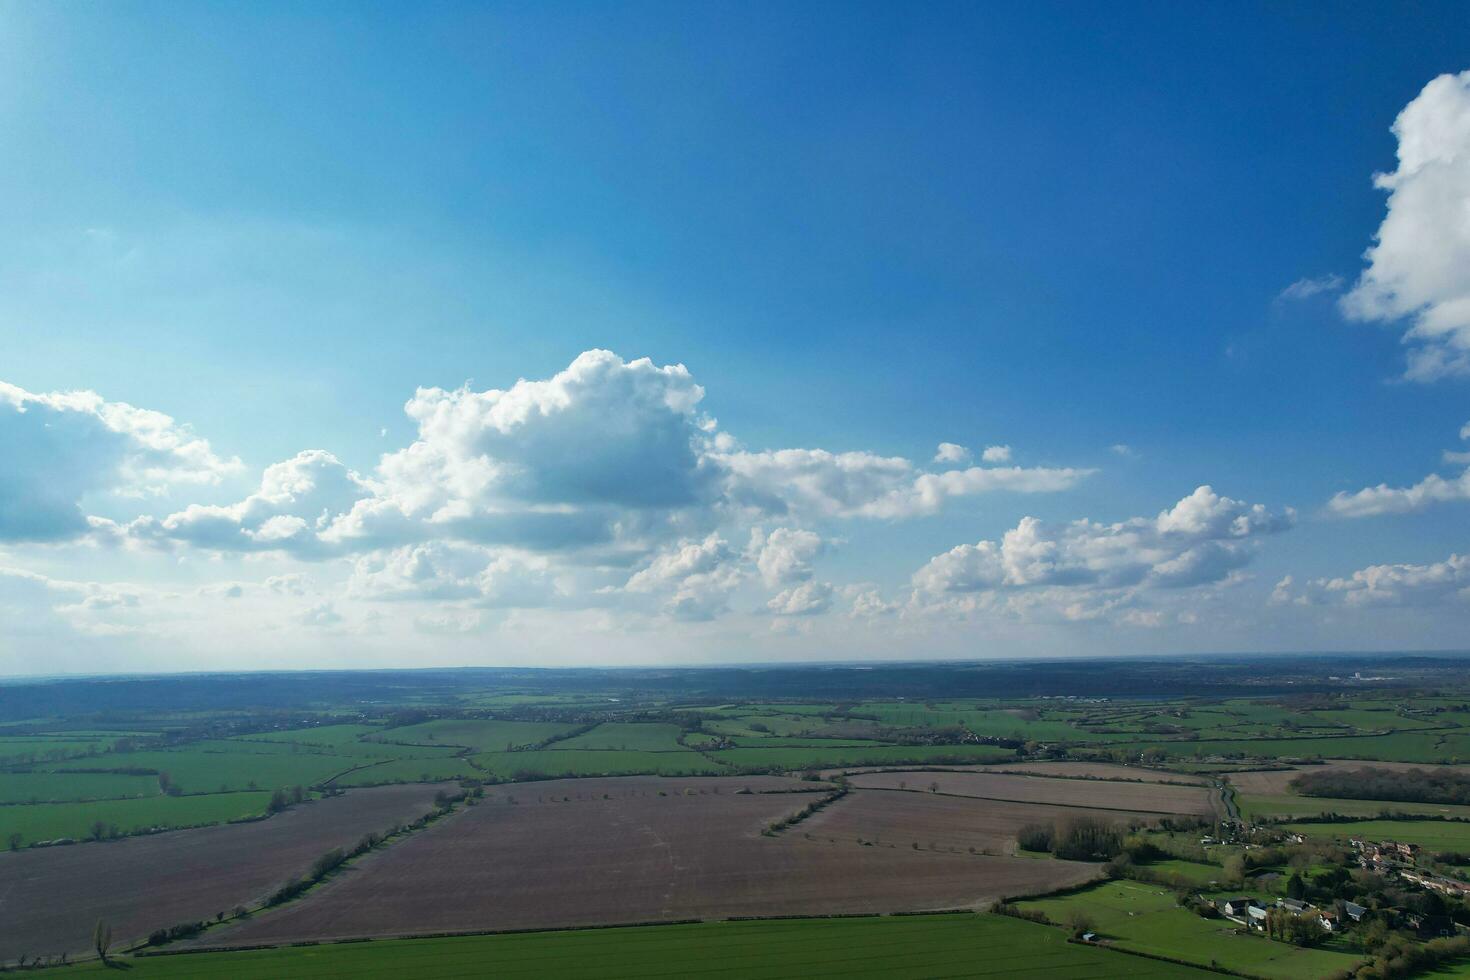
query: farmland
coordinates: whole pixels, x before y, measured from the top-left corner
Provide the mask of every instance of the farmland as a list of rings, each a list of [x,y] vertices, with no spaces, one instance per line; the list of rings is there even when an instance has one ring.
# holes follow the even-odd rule
[[[363,834],[381,831],[396,823],[416,819],[431,807],[435,787],[409,785],[389,788],[355,790],[346,796],[310,802],[263,821],[179,831],[159,835],[0,854],[0,879],[6,884],[0,895],[0,962],[25,954],[74,953],[89,947],[92,925],[101,917],[112,923],[120,940],[135,939],[180,922],[214,917],[217,913],[256,902],[287,879],[304,871],[325,849],[351,846]]]
[[[874,846],[904,848],[933,852],[1015,854],[1017,831],[1026,825],[1089,817],[1109,822],[1147,821],[1157,814],[1014,802],[1001,802],[927,793],[860,789],[802,823],[801,830],[817,839],[856,843],[869,841]]]
[[[84,839],[92,834],[94,826],[100,823],[107,835],[127,834],[158,827],[191,827],[262,815],[272,795],[265,792],[236,792],[193,796],[174,797],[158,795],[147,798],[0,806],[0,839],[9,840],[12,834],[18,834],[24,844],[60,838]]]
[[[399,978],[409,976],[462,976],[604,978],[739,976],[751,978],[828,977],[1012,977],[1023,974],[1081,979],[1112,976],[1123,970],[1139,980],[1172,980],[1211,975],[1185,967],[1068,943],[1057,930],[995,915],[952,914],[904,917],[728,922],[377,942],[134,959],[131,964],[138,978],[229,978],[233,980],[287,980],[298,977]],[[39,976],[56,977],[103,970],[98,964]]]
[[[206,935],[205,943],[226,945],[480,929],[504,929],[770,914],[819,914],[973,907],[1005,895],[1045,890],[1089,879],[1097,872],[1088,864],[973,855],[962,850],[859,846],[850,840],[829,841],[815,822],[847,805],[846,799],[798,826],[813,825],[811,839],[795,830],[771,837],[762,828],[815,798],[802,782],[758,776],[748,780],[631,778],[543,781],[520,787],[494,787],[478,805],[354,866],[354,870],[288,907]],[[946,814],[951,828],[983,811],[985,802],[945,800],[968,808]],[[463,898],[453,904],[432,900],[447,889]]]
[[[1198,786],[1178,786],[1159,783],[1136,784],[1118,781],[1059,778],[1039,775],[1017,775],[981,772],[935,773],[893,771],[851,776],[851,784],[860,788],[925,790],[931,793],[1003,801],[1165,814],[1208,814],[1212,812],[1209,789]]]
[[[1325,755],[1321,746],[1389,748],[1378,755],[1445,756],[1470,735],[1459,700],[1426,698],[1418,710],[1381,698],[1104,701],[943,697],[934,699],[698,698],[525,689],[510,691],[435,689],[396,704],[402,685],[363,705],[344,702],[276,712],[151,710],[76,717],[35,713],[10,721],[3,742],[28,748],[0,761],[0,838],[16,849],[0,855],[0,922],[0,958],[85,952],[90,926],[105,918],[125,944],[163,927],[218,917],[203,933],[166,942],[165,951],[374,938],[373,944],[129,959],[138,971],[358,970],[367,949],[386,963],[430,956],[525,956],[527,973],[547,961],[576,976],[578,949],[592,950],[640,975],[641,936],[758,936],[810,935],[814,950],[849,927],[862,936],[946,922],[947,936],[1027,934],[1056,953],[1059,975],[1106,975],[1127,949],[1284,980],[1330,972],[1361,957],[1349,938],[1297,948],[1180,906],[1189,895],[1244,887],[1279,897],[1296,865],[1309,881],[1359,894],[1338,849],[1280,843],[1293,830],[1321,842],[1352,835],[1420,842],[1429,850],[1470,852],[1469,824],[1443,820],[1291,821],[1322,812],[1460,815],[1461,805],[1305,797],[1289,785],[1297,774],[1423,765],[1358,756],[1307,766],[1282,763]],[[982,914],[893,918],[893,913],[982,908],[1016,896],[1047,896],[1019,902],[1059,923],[1082,908],[1113,950],[1067,944],[1064,929]],[[353,857],[277,908],[259,904],[331,851],[433,810],[440,818]],[[560,929],[695,920],[702,925],[411,940],[428,934]],[[1022,833],[1069,833],[1097,827],[1099,847],[1018,844]],[[757,923],[731,917],[878,915],[874,918]],[[1186,976],[1157,961],[1128,957],[1126,971]],[[764,952],[733,948],[729,956],[761,976]],[[1246,824],[1230,826],[1220,782],[1226,779]],[[892,962],[876,947],[860,959],[887,976]],[[932,963],[954,955],[935,937]],[[83,840],[70,846],[32,847],[60,837]],[[910,949],[895,931],[879,946]],[[1200,844],[1221,826],[1230,842]],[[852,963],[818,953],[811,962]]]

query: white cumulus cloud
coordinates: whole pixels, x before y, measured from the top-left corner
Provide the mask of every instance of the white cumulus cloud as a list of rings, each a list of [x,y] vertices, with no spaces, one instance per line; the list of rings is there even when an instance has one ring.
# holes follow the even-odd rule
[[[1403,109],[1392,126],[1398,143],[1396,171],[1375,176],[1375,184],[1389,193],[1387,213],[1366,256],[1368,266],[1341,303],[1346,316],[1362,320],[1394,321],[1412,319],[1403,341],[1410,346],[1406,378],[1423,381],[1470,373],[1470,231],[1470,79],[1469,71],[1436,77]]]
[[[982,453],[982,461],[988,463],[1001,463],[1010,462],[1012,455],[1012,448],[1008,445],[994,445],[986,448]]]
[[[933,459],[934,463],[947,464],[962,464],[968,462],[971,458],[971,451],[963,445],[947,442],[941,442]]]
[[[54,541],[86,534],[93,526],[81,507],[89,494],[114,493],[138,495],[158,492],[171,485],[213,483],[241,468],[238,460],[217,457],[208,443],[164,414],[106,400],[92,391],[37,394],[0,381],[0,447],[4,447],[4,459],[0,461],[0,541]]]
[[[1032,517],[1024,518],[1000,540],[961,545],[932,559],[912,577],[917,593],[935,595],[1060,587],[1067,590],[1121,589],[1141,586],[1171,588],[1217,583],[1248,563],[1255,554],[1255,539],[1290,528],[1295,515],[1289,510],[1278,513],[1218,495],[1204,485],[1155,518],[1136,518],[1108,525],[1081,519],[1067,524],[1049,524]]]

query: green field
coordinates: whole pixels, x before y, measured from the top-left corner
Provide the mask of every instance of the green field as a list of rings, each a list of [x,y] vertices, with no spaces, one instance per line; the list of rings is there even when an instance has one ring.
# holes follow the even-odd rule
[[[370,740],[373,744],[384,743],[434,744],[464,747],[483,752],[498,751],[536,744],[575,728],[569,723],[509,721],[486,719],[441,719],[413,725],[384,730],[380,729]]]
[[[1314,816],[1323,813],[1333,813],[1348,816],[1376,816],[1383,812],[1464,817],[1470,818],[1470,806],[1426,803],[1310,797],[1291,794],[1237,795],[1237,804],[1246,818]]]
[[[134,775],[28,772],[0,772],[0,804],[39,802],[97,800],[155,796],[161,793],[157,777]]]
[[[868,765],[966,763],[975,763],[1015,759],[1015,750],[985,745],[953,745],[889,746],[875,745],[871,747],[773,748],[738,748],[707,753],[710,757],[737,769],[768,770],[795,770]]]
[[[466,758],[434,758],[393,760],[354,770],[332,780],[330,785],[342,787],[381,785],[390,783],[438,781],[477,776],[479,772]]]
[[[384,732],[382,726],[352,724],[317,726],[241,736],[242,740],[277,741],[331,747],[355,743],[365,737]]]
[[[1150,871],[1178,875],[1195,885],[1204,886],[1213,881],[1218,881],[1224,878],[1223,868],[1217,865],[1177,859],[1150,862],[1142,867]]]
[[[83,839],[89,835],[95,821],[114,826],[123,834],[153,827],[186,827],[263,814],[272,794],[265,792],[242,792],[209,795],[176,797],[158,796],[142,799],[111,800],[88,803],[65,803],[0,806],[0,841],[8,841],[11,834],[20,833],[23,844],[63,838]]]
[[[9,765],[65,759],[96,754],[110,750],[117,740],[114,736],[98,739],[39,737],[35,738],[11,737],[0,739],[0,764]]]
[[[670,724],[643,724],[608,722],[599,725],[589,731],[571,738],[553,743],[556,750],[617,750],[653,752],[668,751],[686,752],[690,750],[677,742],[682,730],[678,726]]]
[[[664,977],[790,978],[799,977],[1040,977],[1074,980],[1123,976],[1144,980],[1209,976],[1199,970],[1067,942],[1061,930],[1000,916],[968,914],[710,923],[341,944],[241,952],[136,957],[127,961],[131,977],[289,980],[296,978],[504,977],[613,978]],[[84,966],[37,972],[38,976],[61,976],[107,969],[93,962]]]
[[[185,794],[312,785],[364,764],[365,758],[322,754],[317,752],[285,753],[247,751],[231,752],[204,751],[193,746],[177,750],[115,754],[60,763],[52,767],[57,772],[93,768],[145,768],[169,773],[172,780]]]
[[[523,775],[548,776],[581,776],[647,774],[672,775],[703,774],[725,774],[730,770],[693,751],[667,752],[650,752],[607,750],[570,750],[549,749],[512,752],[484,753],[472,757],[474,762],[487,774],[503,779],[511,779]]]
[[[1240,972],[1286,980],[1310,980],[1351,967],[1361,961],[1359,955],[1330,948],[1307,949],[1241,933],[1234,924],[1222,919],[1204,919],[1177,906],[1174,895],[1161,887],[1133,881],[1113,881],[1064,896],[1018,903],[1025,909],[1042,911],[1055,922],[1065,922],[1069,914],[1078,909],[1088,914],[1097,932],[1123,948],[1181,959],[1207,966],[1212,962]]]
[[[1170,740],[1130,742],[1113,746],[1133,753],[1156,747],[1171,756],[1181,758],[1237,755],[1253,758],[1283,759],[1294,758],[1355,759],[1409,762],[1451,762],[1470,761],[1470,734],[1455,732],[1397,732],[1381,736],[1347,736],[1290,738]]]
[[[1309,837],[1346,839],[1355,835],[1371,840],[1392,840],[1418,844],[1433,851],[1470,851],[1470,822],[1461,822],[1426,820],[1375,820],[1371,821],[1330,823],[1298,823],[1283,825],[1281,829],[1295,831]]]

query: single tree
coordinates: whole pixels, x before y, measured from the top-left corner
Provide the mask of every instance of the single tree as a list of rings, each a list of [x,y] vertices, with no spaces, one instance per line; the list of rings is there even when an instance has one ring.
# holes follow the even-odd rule
[[[102,963],[109,964],[108,955],[112,942],[112,930],[110,925],[99,919],[94,930],[94,947]]]

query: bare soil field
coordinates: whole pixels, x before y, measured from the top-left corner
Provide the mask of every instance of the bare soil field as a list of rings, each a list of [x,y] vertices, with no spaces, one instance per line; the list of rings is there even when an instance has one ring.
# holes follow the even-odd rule
[[[1210,789],[1203,786],[1180,786],[1152,783],[1050,778],[1042,776],[988,772],[915,772],[861,773],[850,778],[851,785],[861,788],[920,791],[993,800],[1129,811],[1150,814],[1208,814],[1212,813]]]
[[[1449,769],[1467,771],[1470,767],[1414,763],[1347,760],[1338,760],[1323,764],[1282,770],[1235,772],[1225,775],[1229,782],[1242,794],[1257,795],[1275,795],[1292,793],[1288,783],[1304,772],[1320,772],[1354,770],[1369,768],[1401,770],[1421,769],[1426,770]]]
[[[1003,855],[1016,853],[1016,833],[1021,827],[1035,823],[1050,823],[1084,816],[1124,822],[1134,819],[1145,821],[1159,817],[1154,813],[1091,809],[1082,807],[1003,802],[917,792],[860,789],[788,831],[823,841],[851,842],[870,841],[878,851],[891,847],[928,852],[969,853],[969,849]]]
[[[1208,785],[1208,779],[1192,774],[1161,771],[1138,767],[1104,763],[1072,761],[1056,761],[1052,762],[1033,762],[1013,764],[1001,764],[989,767],[989,771],[1017,772],[1064,777],[1169,783],[1184,783]]]
[[[1170,772],[1116,764],[1074,761],[1056,761],[1052,762],[1000,762],[976,765],[954,765],[938,767],[946,771],[973,772],[1023,773],[1044,776],[1065,777],[1136,782],[1208,784],[1207,778],[1191,774]],[[839,774],[855,775],[861,773],[879,772],[893,767],[866,766],[828,769],[821,773],[827,779]]]
[[[117,947],[157,929],[206,918],[261,899],[291,877],[303,874],[317,857],[335,847],[349,847],[366,833],[418,818],[431,808],[436,785],[412,784],[359,790],[296,807],[263,821],[179,831],[107,842],[0,853],[0,964],[23,955],[51,955],[89,950],[94,926],[101,918],[112,925]]]
[[[456,931],[515,929],[734,916],[917,910],[978,905],[1008,894],[1037,892],[1088,880],[1097,870],[1086,864],[861,846],[850,840],[807,839],[805,821],[774,837],[762,836],[761,828],[815,798],[807,794],[760,793],[774,783],[797,789],[810,784],[764,776],[750,780],[630,777],[557,781],[488,788],[485,801],[381,852],[355,863],[298,902],[203,936],[194,945],[213,946]],[[747,783],[754,794],[732,792]]]

